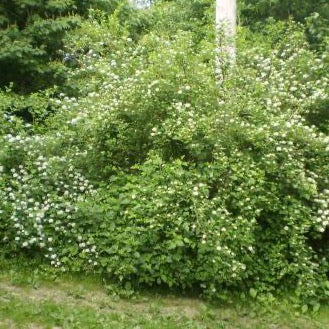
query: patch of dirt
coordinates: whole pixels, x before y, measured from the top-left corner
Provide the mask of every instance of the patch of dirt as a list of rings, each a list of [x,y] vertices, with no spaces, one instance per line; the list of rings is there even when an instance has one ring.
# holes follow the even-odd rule
[[[167,298],[163,300],[161,304],[160,313],[164,315],[179,314],[180,316],[190,318],[188,319],[193,319],[199,315],[200,309],[202,307],[202,303],[199,301],[195,299],[189,299],[177,298],[173,299],[169,298]]]
[[[42,287],[36,289],[28,287],[20,287],[7,283],[0,282],[0,290],[4,291],[11,294],[15,297],[23,299],[29,299],[33,301],[39,301],[50,300],[55,302],[60,303],[66,300],[66,301],[70,302],[70,297],[66,295],[63,291],[57,289]],[[74,301],[73,297],[71,301]]]
[[[26,299],[37,302],[41,301],[51,301],[57,303],[71,305],[76,305],[94,308],[101,312],[124,312],[129,313],[133,312],[144,313],[152,313],[157,312],[161,315],[177,315],[191,319],[196,317],[199,313],[200,305],[200,301],[190,299],[178,298],[161,298],[161,303],[148,302],[147,298],[143,300],[127,300],[123,299],[115,300],[107,295],[105,291],[96,288],[91,290],[86,290],[81,286],[68,283],[55,283],[54,287],[47,285],[43,285],[35,289],[31,287],[21,287],[10,284],[11,283],[0,282],[0,290],[10,294],[17,298]]]
[[[45,328],[41,326],[36,324],[29,324],[27,328],[30,329],[43,329]]]
[[[0,319],[0,329],[15,329],[17,328],[14,322],[10,320],[7,319],[3,320]]]

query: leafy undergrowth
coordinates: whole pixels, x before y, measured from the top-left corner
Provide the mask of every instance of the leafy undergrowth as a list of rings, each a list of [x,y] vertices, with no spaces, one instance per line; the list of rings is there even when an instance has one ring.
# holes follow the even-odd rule
[[[323,307],[317,312],[303,314],[289,306],[286,302],[259,307],[252,300],[248,300],[222,305],[207,302],[194,297],[180,296],[157,291],[146,291],[127,299],[119,298],[118,295],[109,294],[109,290],[99,277],[70,275],[66,274],[60,277],[53,278],[31,267],[29,271],[1,265],[0,280],[0,329],[19,328],[79,329],[118,328],[150,329],[159,328],[173,329],[177,328],[256,329],[324,329],[329,328],[329,308]]]

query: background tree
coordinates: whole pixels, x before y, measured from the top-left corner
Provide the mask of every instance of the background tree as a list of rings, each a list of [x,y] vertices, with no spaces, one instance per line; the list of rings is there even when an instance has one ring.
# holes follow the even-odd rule
[[[292,0],[288,1],[284,0],[274,0],[270,1],[266,0],[239,0],[239,5],[241,8],[241,12],[243,21],[249,24],[261,21],[265,21],[269,17],[273,17],[277,19],[283,20],[287,19],[291,17],[298,21],[303,22],[305,18],[310,16],[312,13],[316,12],[321,13],[324,17],[329,15],[329,5],[328,1],[324,0]]]
[[[271,17],[277,20],[285,21],[290,18],[302,23],[306,23],[307,27],[306,32],[308,40],[315,49],[325,50],[328,46],[329,26],[329,2],[325,0],[293,0],[289,1],[281,0],[274,0],[270,1],[266,0],[239,0],[240,23],[249,26],[254,31],[262,31],[264,26],[268,18]]]
[[[63,45],[62,40],[66,32],[73,29],[79,25],[80,21],[80,15],[86,15],[90,6],[110,12],[115,8],[119,1],[114,0],[100,0],[94,1],[86,0],[82,1],[74,0],[10,0],[0,2],[0,69],[1,73],[0,80],[0,88],[6,86],[13,81],[15,90],[24,93],[41,89],[59,82],[64,79],[63,72],[64,68],[59,61],[63,56],[59,51]]]

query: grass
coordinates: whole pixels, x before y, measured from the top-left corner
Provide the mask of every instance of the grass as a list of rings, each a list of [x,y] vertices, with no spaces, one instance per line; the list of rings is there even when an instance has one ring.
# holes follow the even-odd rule
[[[36,271],[29,271],[3,266],[0,272],[0,329],[42,329],[104,329],[108,328],[115,329],[217,329],[329,329],[329,308],[324,307],[316,314],[302,315],[286,304],[260,308],[254,306],[252,301],[248,302],[224,305],[215,305],[197,298],[178,296],[155,292],[146,292],[129,299],[123,299],[107,294],[104,285],[98,277],[66,275],[56,279],[41,275]]]

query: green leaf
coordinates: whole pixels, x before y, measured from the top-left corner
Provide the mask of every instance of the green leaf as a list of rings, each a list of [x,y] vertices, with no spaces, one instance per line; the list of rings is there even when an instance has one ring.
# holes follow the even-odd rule
[[[249,290],[249,293],[252,298],[256,298],[257,294],[258,294],[257,290],[256,290],[252,288]]]
[[[320,303],[315,303],[313,306],[313,312],[318,312],[319,311],[321,306]]]
[[[302,307],[302,313],[306,313],[308,310],[308,305],[306,304],[305,303]]]

